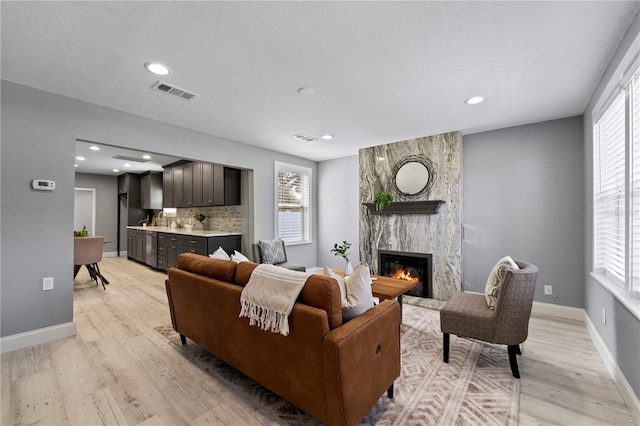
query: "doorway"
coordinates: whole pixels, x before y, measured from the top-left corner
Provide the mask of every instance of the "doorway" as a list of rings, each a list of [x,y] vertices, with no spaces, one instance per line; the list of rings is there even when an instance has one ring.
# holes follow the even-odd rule
[[[85,225],[88,232],[91,236],[95,235],[96,207],[96,192],[95,188],[74,188],[74,230],[82,230]]]

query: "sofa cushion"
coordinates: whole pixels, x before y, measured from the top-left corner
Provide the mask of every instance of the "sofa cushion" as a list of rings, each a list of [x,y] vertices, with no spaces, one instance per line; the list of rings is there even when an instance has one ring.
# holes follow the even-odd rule
[[[369,266],[365,263],[360,263],[350,276],[345,278],[345,284],[347,296],[346,299],[347,304],[343,306],[342,313],[343,321],[347,321],[358,316],[372,308],[374,304],[371,286],[372,284]]]
[[[218,246],[220,247],[213,252],[214,253],[209,254],[209,257],[216,259],[230,260],[230,257],[226,251],[220,246]]]
[[[490,309],[495,310],[500,292],[507,276],[504,269],[508,268],[517,270],[519,267],[510,256],[506,256],[498,261],[491,271],[485,286],[485,296],[486,304]]]
[[[177,268],[183,270],[191,272],[230,283],[234,283],[236,272],[236,263],[230,260],[218,259],[214,259],[209,257],[191,253],[183,253],[178,256],[177,261]]]
[[[234,250],[234,252],[230,257],[230,259],[237,263],[243,262],[250,261],[249,259],[240,252],[239,252],[236,250]]]
[[[237,264],[235,280],[236,284],[242,287],[246,286],[250,278],[253,271],[259,264],[252,262],[242,262]]]
[[[283,242],[282,240],[260,240],[259,243],[261,254],[262,259],[262,263],[271,264],[277,264],[282,263],[286,261]]]

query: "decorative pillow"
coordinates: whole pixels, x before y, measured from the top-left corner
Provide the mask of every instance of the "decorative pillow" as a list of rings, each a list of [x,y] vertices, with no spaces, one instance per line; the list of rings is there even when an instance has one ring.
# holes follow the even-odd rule
[[[341,296],[341,304],[344,308],[347,304],[347,293],[346,288],[345,281],[344,277],[337,275],[334,271],[327,267],[324,267],[324,275],[333,278],[337,281],[340,290]]]
[[[505,268],[516,269],[520,269],[510,256],[505,256],[504,258],[500,259],[491,271],[485,287],[485,297],[487,306],[494,311],[495,309],[500,292],[506,278]]]
[[[241,253],[236,250],[234,250],[234,252],[230,257],[230,259],[237,263],[243,262],[246,261],[250,261],[248,258]]]
[[[282,240],[265,240],[267,241],[260,240],[259,245],[262,259],[262,263],[271,264],[277,264],[282,263],[286,261],[284,249],[284,245]]]
[[[209,253],[209,257],[216,259],[230,260],[230,257],[226,252],[220,245],[219,248],[214,251],[214,253],[210,254]]]
[[[370,275],[370,267],[365,263],[360,263],[355,269],[352,275],[344,279],[345,283],[347,298],[347,305],[343,307],[342,313],[344,322],[356,317],[374,307],[373,295],[371,287],[372,283]]]

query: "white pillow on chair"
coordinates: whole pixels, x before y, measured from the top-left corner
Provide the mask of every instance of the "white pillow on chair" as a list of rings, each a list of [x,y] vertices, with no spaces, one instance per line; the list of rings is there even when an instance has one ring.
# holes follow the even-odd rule
[[[490,272],[485,288],[485,297],[487,306],[492,310],[495,310],[500,292],[506,277],[505,268],[508,268],[517,270],[520,268],[510,256],[506,256],[499,260]]]

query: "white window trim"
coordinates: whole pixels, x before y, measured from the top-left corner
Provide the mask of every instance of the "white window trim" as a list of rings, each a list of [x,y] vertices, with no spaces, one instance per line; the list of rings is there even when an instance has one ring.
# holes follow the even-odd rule
[[[637,318],[640,319],[640,300],[632,290],[632,285],[626,283],[623,287],[618,280],[594,269],[595,257],[595,247],[594,245],[591,259],[592,260],[590,276],[610,293]],[[610,90],[605,92],[593,110],[592,118],[593,120],[592,128],[600,119],[620,92],[626,88],[633,76],[638,70],[640,62],[640,55],[636,54],[635,58],[627,68],[618,83],[613,86]],[[628,122],[630,117],[629,110],[629,94],[626,95],[627,100],[626,103],[627,112],[625,117],[627,130],[626,131],[628,138],[633,124]],[[632,260],[628,252],[630,246],[627,242],[626,269],[628,280],[632,274],[627,260]],[[629,152],[626,156],[627,167],[629,168],[633,157],[633,152]],[[628,208],[632,201],[632,196],[629,191],[625,197]],[[595,181],[594,183],[594,191],[592,195],[593,206],[595,209]],[[627,213],[627,225],[630,225],[629,217],[631,213]],[[595,156],[591,166],[595,167]],[[627,175],[628,180],[630,180],[630,171]],[[595,243],[595,228],[593,236]],[[595,137],[594,139],[594,151],[595,149]],[[632,235],[627,234],[629,238]],[[627,212],[631,211],[627,208]],[[628,232],[632,232],[629,228]]]
[[[286,170],[309,175],[309,181],[308,227],[306,239],[295,241],[286,241],[286,245],[289,246],[309,244],[313,244],[313,172],[312,168],[283,162],[275,161],[274,166],[274,237],[279,239],[278,212],[278,175],[279,171]]]

